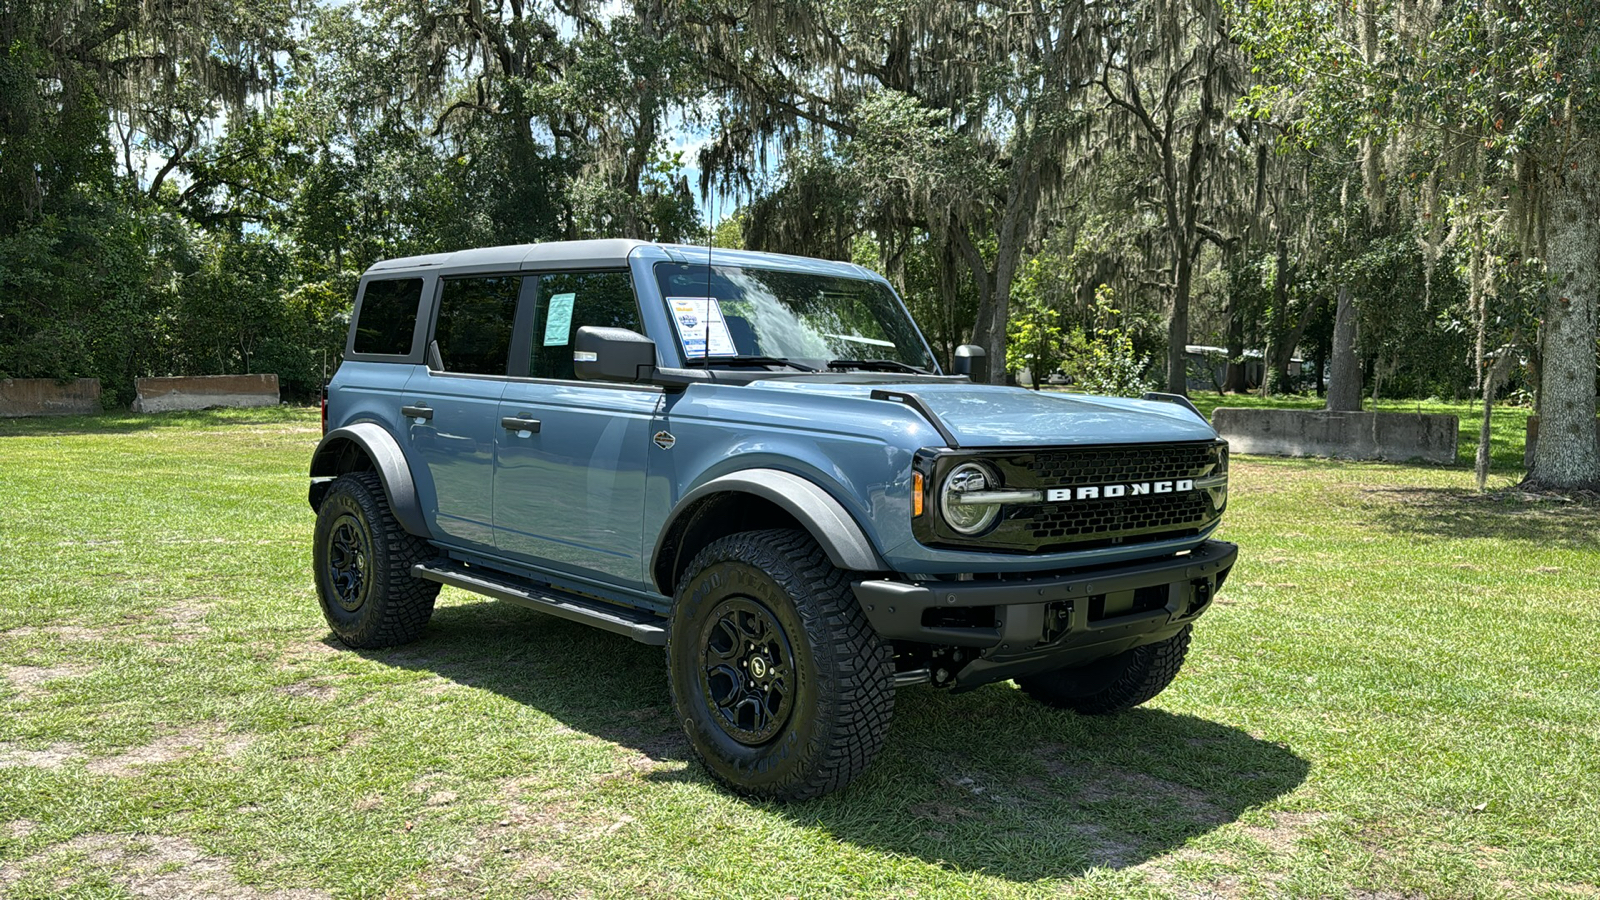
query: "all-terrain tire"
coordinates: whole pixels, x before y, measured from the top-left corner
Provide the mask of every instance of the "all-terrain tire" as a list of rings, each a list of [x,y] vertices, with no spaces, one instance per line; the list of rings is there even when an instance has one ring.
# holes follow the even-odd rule
[[[777,800],[802,800],[837,791],[865,770],[885,741],[893,710],[893,653],[867,621],[853,593],[846,573],[834,567],[812,537],[798,529],[738,533],[710,543],[694,557],[678,584],[667,646],[669,680],[675,711],[697,756],[714,778],[739,794]]]
[[[376,472],[353,472],[337,478],[326,492],[318,512],[313,545],[313,568],[320,604],[329,625],[340,641],[353,648],[370,649],[394,646],[416,640],[431,617],[440,585],[411,576],[411,567],[436,555],[427,543],[405,531],[392,514],[384,488]]]
[[[1017,685],[1031,697],[1045,704],[1086,714],[1101,715],[1123,711],[1149,701],[1171,684],[1183,664],[1191,638],[1191,626],[1185,626],[1179,633],[1162,641],[1138,647],[1084,666],[1017,678]]]

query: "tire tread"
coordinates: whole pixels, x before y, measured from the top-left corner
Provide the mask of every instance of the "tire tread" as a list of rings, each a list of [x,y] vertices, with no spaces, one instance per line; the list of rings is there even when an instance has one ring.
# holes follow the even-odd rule
[[[792,528],[738,533],[714,541],[703,548],[686,568],[676,591],[681,599],[694,575],[718,562],[735,560],[760,568],[793,600],[801,619],[821,657],[817,659],[818,679],[831,687],[822,694],[832,701],[828,708],[816,712],[828,724],[827,737],[820,758],[801,777],[774,790],[755,791],[712,774],[736,791],[785,800],[804,800],[837,791],[862,773],[884,744],[893,715],[893,652],[869,624],[852,591],[850,573],[836,568],[810,534]]]

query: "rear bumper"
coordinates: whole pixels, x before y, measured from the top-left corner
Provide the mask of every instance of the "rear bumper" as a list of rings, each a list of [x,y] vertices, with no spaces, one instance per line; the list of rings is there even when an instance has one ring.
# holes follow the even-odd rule
[[[1085,663],[1173,636],[1205,612],[1237,558],[1237,545],[1209,540],[1187,554],[1043,577],[990,581],[913,583],[883,580],[858,581],[853,588],[868,619],[884,639],[957,649],[944,679],[934,676],[934,682],[962,688]]]

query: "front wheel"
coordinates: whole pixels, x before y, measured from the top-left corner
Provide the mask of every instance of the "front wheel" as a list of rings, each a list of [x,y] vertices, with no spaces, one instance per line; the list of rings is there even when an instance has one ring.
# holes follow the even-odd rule
[[[842,788],[865,769],[885,740],[893,705],[893,663],[891,650],[866,621],[844,572],[836,569],[809,535],[792,529],[734,534],[711,543],[696,556],[679,583],[667,647],[670,685],[675,709],[697,756],[719,782],[747,796],[800,801]]]
[[[1157,696],[1174,680],[1184,661],[1191,637],[1191,626],[1185,626],[1179,633],[1162,641],[1134,648],[1083,666],[1017,678],[1018,687],[1036,700],[1055,707],[1070,709],[1083,714],[1111,714],[1135,707]]]

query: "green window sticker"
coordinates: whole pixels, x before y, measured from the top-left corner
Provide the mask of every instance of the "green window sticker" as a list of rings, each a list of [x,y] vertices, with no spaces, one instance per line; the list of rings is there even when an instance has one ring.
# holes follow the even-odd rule
[[[543,346],[562,346],[569,343],[569,336],[575,292],[553,294],[548,302],[543,342]]]

